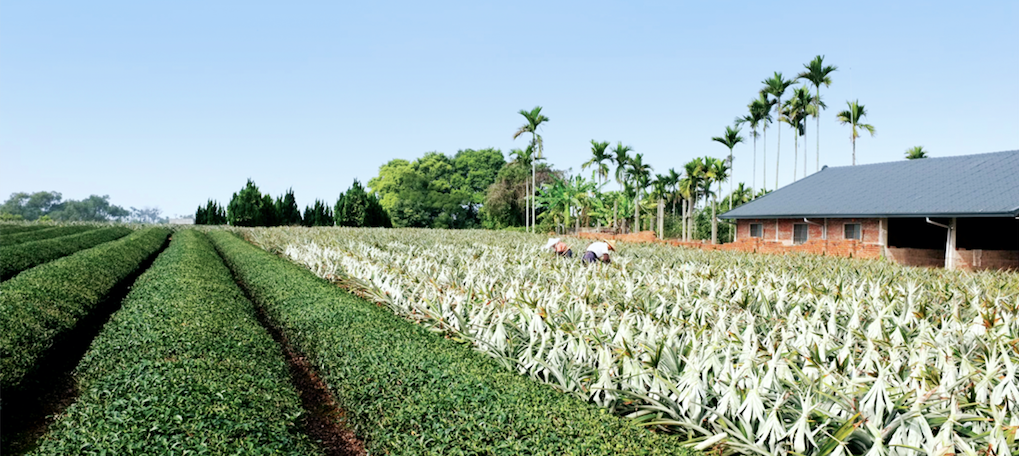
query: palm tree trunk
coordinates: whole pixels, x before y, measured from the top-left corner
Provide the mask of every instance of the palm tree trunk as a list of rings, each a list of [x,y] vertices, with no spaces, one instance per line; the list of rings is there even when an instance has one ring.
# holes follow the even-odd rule
[[[798,152],[798,135],[799,137],[798,129],[796,125],[793,126],[794,134],[794,175],[793,181],[794,183],[797,179]]]
[[[639,192],[639,188],[636,192],[634,214],[634,230],[640,231],[639,214],[640,190]]]
[[[819,86],[820,85],[816,86],[815,115],[816,122],[815,135],[817,144],[816,153],[816,172],[820,170],[819,159],[819,131],[820,109],[819,104],[820,100],[819,95]]]
[[[808,140],[806,124],[805,122],[804,135],[803,133],[804,139],[804,172],[803,176],[805,179],[807,172],[807,164],[808,160],[807,147],[808,149],[807,142]]]
[[[712,198],[712,225],[711,244],[717,244],[717,227],[716,208],[717,204],[716,201],[717,195]],[[719,183],[719,192],[720,190],[720,181]]]
[[[766,184],[767,165],[766,164],[766,148],[767,144],[766,137],[767,125],[766,122],[763,128],[763,145],[762,168],[762,189],[766,190],[767,185]]]
[[[734,178],[731,177],[734,176],[734,165],[733,161],[732,148],[730,148],[729,160],[730,170],[730,201],[729,210],[732,210],[732,201],[731,194],[732,196]]]
[[[779,124],[777,133],[778,141],[777,140],[776,161],[776,170],[775,189],[778,189],[779,185],[779,176],[780,146],[781,142],[780,137],[781,128]],[[776,105],[777,109],[777,117],[776,121],[780,124],[781,114],[781,98],[778,96]]]
[[[535,208],[536,204],[536,200],[534,200],[534,196],[536,188],[536,160],[532,162],[532,182],[530,195],[529,195],[532,200],[531,207],[531,232],[534,233],[535,231],[535,220],[536,212]]]
[[[657,215],[658,219],[658,236],[661,240],[665,238],[664,231],[664,226],[665,204],[664,199],[659,198],[658,205],[658,211]]]
[[[753,188],[757,189],[756,188],[756,139],[757,135],[756,132],[756,128],[753,129],[754,143],[754,155],[752,181]]]

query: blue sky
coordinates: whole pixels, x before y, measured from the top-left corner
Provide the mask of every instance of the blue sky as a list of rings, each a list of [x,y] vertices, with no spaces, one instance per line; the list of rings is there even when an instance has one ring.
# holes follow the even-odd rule
[[[433,150],[451,154],[462,148],[525,148],[525,140],[511,138],[524,119],[516,112],[540,105],[550,120],[543,129],[546,156],[555,167],[577,171],[590,154],[590,139],[627,143],[661,174],[705,154],[722,158],[728,150],[709,139],[723,133],[775,70],[792,77],[816,54],[840,68],[820,94],[829,107],[821,116],[821,164],[847,166],[851,159],[850,129],[834,119],[847,100],[860,99],[878,135],[857,140],[858,163],[900,160],[906,148],[922,144],[934,157],[1019,149],[1019,2],[555,2],[94,2],[5,2],[0,17],[0,197],[18,191],[60,191],[66,199],[108,194],[112,202],[126,207],[158,206],[166,215],[187,214],[211,197],[225,204],[250,176],[265,191],[277,196],[292,186],[302,207],[321,197],[331,202],[356,179],[366,182],[391,158],[413,159]],[[753,147],[750,140],[735,149],[735,180],[761,185],[763,141],[758,141],[757,174],[752,177]],[[780,185],[792,182],[793,134],[788,127],[782,131]],[[768,131],[768,188],[775,187],[775,128]],[[815,135],[813,119],[808,126],[809,170],[814,171]]]

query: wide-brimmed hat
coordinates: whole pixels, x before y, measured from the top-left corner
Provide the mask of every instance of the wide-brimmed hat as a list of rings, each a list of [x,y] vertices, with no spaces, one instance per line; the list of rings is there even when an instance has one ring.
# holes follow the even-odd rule
[[[560,243],[560,238],[550,238],[544,247],[544,249],[549,249],[556,245],[559,241]]]
[[[610,250],[616,250],[615,247],[616,241],[614,240],[608,239],[604,241],[604,242],[609,245]]]

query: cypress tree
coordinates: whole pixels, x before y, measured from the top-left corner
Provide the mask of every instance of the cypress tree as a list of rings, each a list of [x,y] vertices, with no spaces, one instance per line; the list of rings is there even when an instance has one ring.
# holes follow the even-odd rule
[[[261,208],[262,202],[262,196],[258,188],[253,181],[249,178],[244,188],[239,192],[233,194],[230,202],[227,208],[227,219],[231,226],[257,226],[262,220]]]
[[[200,205],[195,212],[195,224],[209,224],[205,221],[206,213],[206,209]]]
[[[314,210],[312,206],[306,206],[303,217],[302,224],[303,226],[308,227],[314,226],[315,222],[315,215]]]
[[[302,224],[302,218],[300,210],[296,202],[292,188],[291,187],[283,197],[277,199],[276,204],[278,220],[278,225],[294,226]]]
[[[258,226],[265,226],[267,227],[278,226],[278,217],[276,211],[276,205],[273,199],[269,194],[262,195],[262,198],[259,207],[259,222]]]

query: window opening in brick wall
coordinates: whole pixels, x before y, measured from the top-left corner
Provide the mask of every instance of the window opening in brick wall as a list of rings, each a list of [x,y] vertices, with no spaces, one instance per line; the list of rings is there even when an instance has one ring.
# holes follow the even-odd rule
[[[857,223],[848,223],[844,225],[844,239],[851,240],[861,240],[861,224]]]
[[[750,237],[755,238],[763,238],[763,224],[759,223],[750,223]]]
[[[794,229],[793,238],[794,244],[801,244],[805,243],[808,239],[809,235],[809,229],[807,224],[794,224]]]

